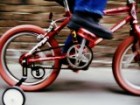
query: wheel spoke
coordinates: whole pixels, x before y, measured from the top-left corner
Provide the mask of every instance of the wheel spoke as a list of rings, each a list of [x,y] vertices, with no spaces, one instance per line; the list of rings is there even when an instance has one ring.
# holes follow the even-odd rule
[[[127,67],[126,68],[130,65],[132,65],[129,63],[133,62],[134,58],[136,54],[134,53],[132,54],[128,54],[124,56],[123,67]]]
[[[118,47],[114,56],[113,61],[114,61],[113,64],[113,72],[116,80],[121,87],[127,91],[133,94],[140,95],[140,80],[139,82],[140,78],[140,59],[139,55],[140,57],[139,50],[139,41],[136,41],[133,36],[131,36],[129,37],[122,42]]]
[[[38,33],[32,32],[28,31],[30,32],[20,32],[13,35],[11,35],[11,37],[7,39],[3,45],[2,50],[1,56],[2,60],[1,62],[3,68],[2,69],[5,74],[3,75],[6,75],[10,81],[12,81],[10,84],[18,82],[23,76],[22,71],[23,67],[22,67],[23,65],[19,64],[23,61],[22,56],[28,52],[38,44],[39,42],[37,39]],[[29,65],[26,65],[28,77],[26,81],[22,84],[27,90],[28,88],[29,87],[36,86],[41,84],[46,81],[48,81],[48,85],[50,84],[55,80],[53,79],[49,80],[50,76],[53,76],[50,74],[54,73],[53,77],[50,78],[56,78],[56,77],[59,72],[60,67],[59,62],[58,60],[52,60],[50,61],[45,61],[35,62]],[[51,55],[51,57],[57,55],[55,49],[51,49],[54,47],[52,46],[58,46],[56,42],[55,44],[55,40],[52,40],[52,42],[47,42],[42,46],[37,49],[37,52],[30,56],[32,59],[37,58],[43,58],[47,56],[47,55]],[[43,72],[38,69],[40,71],[33,72],[33,68],[32,65],[34,65],[34,67],[39,67],[41,68],[48,67],[47,69],[45,68]],[[39,79],[34,78],[33,79],[32,72],[34,73],[35,77],[44,77]],[[43,87],[41,87],[39,86],[38,89]],[[55,70],[57,72],[52,72]],[[45,49],[49,49],[50,50],[45,50]],[[32,88],[29,89],[32,90]],[[50,68],[53,67],[55,68]],[[55,69],[57,68],[58,70]],[[45,70],[45,74],[44,72]],[[41,74],[42,73],[44,74]],[[46,85],[47,87],[47,84]]]

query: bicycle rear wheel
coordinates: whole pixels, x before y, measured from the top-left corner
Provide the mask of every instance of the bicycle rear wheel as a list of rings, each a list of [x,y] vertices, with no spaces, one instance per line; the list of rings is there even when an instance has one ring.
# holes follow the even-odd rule
[[[139,49],[140,51],[139,41],[136,41],[133,36],[131,36],[129,37],[122,42],[117,49],[114,56],[113,61],[113,66],[112,64],[113,69],[113,73],[116,80],[119,85],[120,86],[125,90],[130,93],[136,95],[140,95],[140,54]]]
[[[45,32],[41,29],[32,28],[28,28],[25,30],[20,27],[14,31],[6,33],[3,37],[2,35],[0,49],[1,49],[0,54],[0,69],[1,67],[0,73],[2,77],[8,84],[13,86],[14,85],[22,78],[23,68],[21,64],[20,63],[20,59],[22,56],[23,55],[29,51],[38,43],[37,36],[41,34],[43,35],[44,33]],[[22,83],[21,88],[26,91],[35,91],[43,88],[48,86],[53,83],[54,79],[55,80],[59,73],[60,69],[60,64],[59,60],[54,60],[50,61],[45,61],[34,63],[33,62],[32,67],[27,67],[27,73],[28,73],[26,81]],[[33,58],[38,57],[45,57],[48,55],[54,56],[58,56],[60,51],[60,49],[52,49],[41,52],[36,53],[38,54],[32,55]],[[52,39],[47,43],[42,47],[37,50],[42,50],[55,47],[58,47],[58,44],[55,39]],[[42,67],[44,72],[45,69],[45,74],[43,74],[42,78],[40,78],[38,79],[33,77],[31,72],[37,70],[37,75],[39,74],[41,75]]]

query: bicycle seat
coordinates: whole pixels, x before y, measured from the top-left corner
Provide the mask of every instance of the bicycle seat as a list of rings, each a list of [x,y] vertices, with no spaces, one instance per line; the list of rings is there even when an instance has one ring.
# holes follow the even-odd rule
[[[113,38],[112,33],[112,32],[102,26],[98,23],[98,20],[94,20],[97,18],[95,18],[90,15],[90,16],[83,13],[78,14],[80,13],[74,13],[72,17],[70,22],[69,22],[68,26],[70,29],[77,30],[81,28],[81,27],[89,31],[94,34],[98,37],[100,37],[106,39],[111,39]]]

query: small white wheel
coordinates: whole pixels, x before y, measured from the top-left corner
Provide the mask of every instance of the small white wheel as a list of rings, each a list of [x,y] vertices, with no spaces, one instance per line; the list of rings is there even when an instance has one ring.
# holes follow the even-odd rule
[[[26,100],[25,97],[25,95],[23,91],[18,87],[11,87],[13,88],[9,88],[5,90],[2,96],[2,103],[5,105],[24,105]]]

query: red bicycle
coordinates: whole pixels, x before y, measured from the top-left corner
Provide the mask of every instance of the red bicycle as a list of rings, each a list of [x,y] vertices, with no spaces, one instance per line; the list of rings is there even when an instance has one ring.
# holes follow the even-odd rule
[[[60,71],[60,69],[64,69],[61,63],[62,59],[66,59],[69,65],[70,69],[78,70],[82,70],[87,69],[91,62],[93,58],[93,53],[91,49],[96,45],[104,39],[98,37],[94,34],[90,32],[83,28],[80,28],[75,34],[74,30],[74,44],[68,49],[67,53],[63,54],[61,47],[55,38],[56,35],[67,25],[71,18],[71,14],[68,6],[68,2],[69,1],[65,0],[65,5],[66,13],[65,17],[56,20],[52,20],[49,27],[45,30],[37,26],[31,25],[23,25],[17,26],[9,30],[1,37],[0,52],[0,69],[1,67],[0,73],[3,79],[10,85],[15,85],[23,76],[28,78],[23,82],[21,86],[22,89],[28,91],[35,91],[51,85],[57,77]],[[137,6],[134,0],[127,0],[127,6],[112,9],[108,9],[104,11],[105,15],[117,15],[117,13],[128,13],[128,15],[120,22],[114,25],[111,29],[113,33],[124,25],[129,22],[131,27],[130,34],[118,47],[114,55],[112,69],[113,67],[113,73],[116,80],[119,85],[126,91],[136,95],[140,95],[140,87],[139,76],[138,72],[140,71],[140,52],[139,48],[140,42],[139,43],[140,35],[140,29],[138,24],[137,15]],[[83,38],[80,45],[76,39],[75,35]],[[57,22],[61,22],[61,24],[57,26]],[[50,19],[52,19],[52,15],[50,13]],[[85,43],[88,42],[88,44]]]

